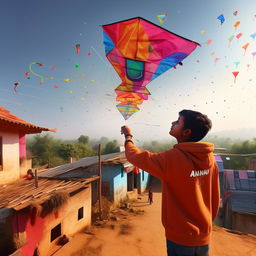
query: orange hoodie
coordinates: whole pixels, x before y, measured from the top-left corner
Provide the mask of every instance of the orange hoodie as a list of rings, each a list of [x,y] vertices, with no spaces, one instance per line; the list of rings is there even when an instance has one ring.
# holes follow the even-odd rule
[[[159,153],[154,153],[137,148],[132,142],[126,142],[125,149],[127,160],[136,166],[162,180],[162,221],[167,239],[176,243],[187,246],[200,246],[209,244],[211,238],[212,222],[217,215],[218,211],[220,194],[219,189],[218,167],[213,155],[214,145],[210,143],[196,142],[185,142],[176,144],[172,149]]]

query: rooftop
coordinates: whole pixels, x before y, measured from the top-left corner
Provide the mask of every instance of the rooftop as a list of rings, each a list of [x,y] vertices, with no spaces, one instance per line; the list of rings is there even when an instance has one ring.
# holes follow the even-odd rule
[[[47,131],[56,132],[56,130],[55,129],[51,129],[38,126],[23,120],[20,118],[14,115],[9,111],[4,108],[5,107],[0,106],[0,122],[1,128],[5,128],[9,130],[11,128],[22,131],[27,134],[39,133],[43,131]]]
[[[54,193],[59,192],[63,192],[70,193],[82,188],[86,188],[90,182],[94,181],[94,180],[98,179],[98,176],[94,177],[85,179],[65,180],[38,179],[38,187],[35,186],[34,180],[23,179],[7,185],[0,186],[0,208],[11,208],[17,210],[22,209],[34,203],[40,204],[44,202],[50,198]]]
[[[75,162],[62,165],[52,168],[41,170],[39,172],[39,177],[46,178],[51,178],[60,176],[68,172],[73,171],[80,168],[85,168],[98,165],[98,156],[91,156],[93,157],[88,157],[82,158]],[[101,155],[101,159],[102,165],[123,165],[124,167],[128,167],[132,165],[127,161],[124,152],[116,152],[118,153],[114,153],[103,155]]]

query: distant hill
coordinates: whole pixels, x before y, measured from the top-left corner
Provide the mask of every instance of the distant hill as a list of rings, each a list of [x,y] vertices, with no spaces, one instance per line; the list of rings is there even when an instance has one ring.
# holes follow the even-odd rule
[[[216,136],[220,138],[229,138],[235,140],[250,140],[254,138],[256,138],[256,128],[245,128],[243,129],[235,129],[225,130],[213,133],[210,133],[209,137],[210,136]]]

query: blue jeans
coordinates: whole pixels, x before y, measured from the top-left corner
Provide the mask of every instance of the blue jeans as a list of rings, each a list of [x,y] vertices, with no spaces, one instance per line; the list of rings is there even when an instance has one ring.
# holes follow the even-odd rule
[[[209,256],[209,245],[199,246],[186,246],[175,243],[169,240],[167,240],[167,250],[168,256]]]

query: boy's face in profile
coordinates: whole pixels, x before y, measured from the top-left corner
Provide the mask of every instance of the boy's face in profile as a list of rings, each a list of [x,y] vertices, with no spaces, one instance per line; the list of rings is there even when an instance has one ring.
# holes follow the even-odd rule
[[[191,133],[191,130],[189,129],[184,129],[184,117],[180,115],[177,121],[172,122],[172,124],[171,128],[169,132],[170,135],[176,138],[178,142],[183,142],[187,140]]]

